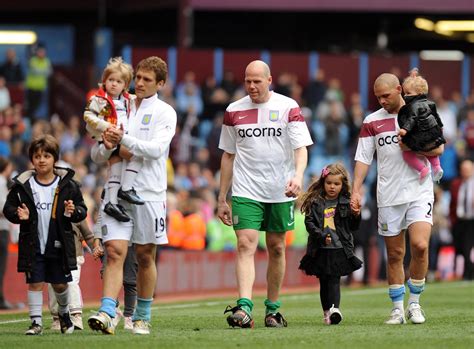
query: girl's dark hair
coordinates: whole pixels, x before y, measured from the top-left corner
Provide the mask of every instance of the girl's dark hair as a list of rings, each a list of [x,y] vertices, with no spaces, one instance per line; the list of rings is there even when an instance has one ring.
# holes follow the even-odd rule
[[[301,201],[302,201],[301,212],[307,214],[310,212],[312,203],[319,199],[324,200],[325,196],[324,184],[326,179],[328,175],[342,175],[342,187],[341,191],[339,195],[350,197],[351,186],[350,185],[350,177],[348,172],[345,168],[341,163],[334,163],[336,164],[331,164],[324,167],[321,173],[321,176],[311,184],[306,193],[302,196]]]
[[[30,160],[32,162],[34,154],[39,151],[43,151],[49,153],[53,156],[55,162],[59,161],[59,145],[56,139],[51,135],[47,134],[39,137],[33,140],[30,146],[28,151]]]

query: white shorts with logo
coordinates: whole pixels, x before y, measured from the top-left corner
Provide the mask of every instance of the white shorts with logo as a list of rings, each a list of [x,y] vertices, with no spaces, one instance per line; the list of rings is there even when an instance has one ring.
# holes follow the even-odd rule
[[[105,213],[101,210],[101,222],[102,240],[105,242],[111,240],[126,240],[136,244],[144,245],[145,244],[153,244],[160,245],[168,243],[166,231],[166,206],[165,202],[147,202],[143,205],[134,205],[122,201],[121,203],[126,210],[128,215],[132,218],[130,222],[120,222]]]
[[[403,230],[407,229],[412,224],[416,222],[425,222],[433,224],[432,213],[433,215],[433,204],[434,200],[432,195],[424,194],[421,198],[416,201],[404,204],[392,206],[382,207],[378,207],[378,231],[380,236],[396,236]]]

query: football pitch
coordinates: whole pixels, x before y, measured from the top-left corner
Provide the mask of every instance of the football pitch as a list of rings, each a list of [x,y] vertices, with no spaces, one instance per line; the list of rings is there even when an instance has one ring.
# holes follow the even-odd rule
[[[200,349],[215,348],[349,348],[353,349],[366,348],[474,348],[474,282],[429,283],[421,299],[427,320],[426,324],[387,325],[383,323],[390,311],[390,303],[386,287],[379,288],[343,289],[341,307],[344,318],[339,325],[328,326],[323,324],[318,292],[282,296],[282,312],[288,321],[288,327],[281,329],[265,328],[263,322],[264,314],[263,297],[256,297],[254,313],[255,329],[232,329],[228,327],[223,312],[227,304],[232,303],[230,299],[214,299],[166,304],[155,304],[152,311],[152,327],[150,336],[139,336],[123,330],[123,322],[120,323],[115,335],[107,336],[94,332],[87,328],[83,331],[76,331],[70,335],[65,335],[49,330],[51,322],[48,312],[43,312],[45,329],[42,336],[27,336],[23,334],[29,325],[28,313],[0,315],[0,348],[104,348],[112,349],[123,348],[196,348]],[[94,309],[84,309],[84,319],[93,313]]]

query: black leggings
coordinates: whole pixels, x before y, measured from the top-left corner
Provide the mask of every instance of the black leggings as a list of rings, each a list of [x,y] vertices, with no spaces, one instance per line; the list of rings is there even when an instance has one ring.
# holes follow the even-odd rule
[[[328,310],[334,305],[335,308],[339,308],[340,302],[340,276],[328,276],[327,275],[319,277],[320,285],[320,298],[322,307],[324,311]]]

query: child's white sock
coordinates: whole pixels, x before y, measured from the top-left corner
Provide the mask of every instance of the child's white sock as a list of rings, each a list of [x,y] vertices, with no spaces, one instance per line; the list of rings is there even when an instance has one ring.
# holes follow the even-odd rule
[[[42,314],[43,296],[43,292],[41,291],[32,291],[28,290],[28,299],[29,315],[32,321],[33,322],[37,322],[35,323],[42,326]]]
[[[69,289],[67,289],[61,293],[55,291],[55,293],[58,305],[58,312],[61,316],[62,315],[69,312]]]

